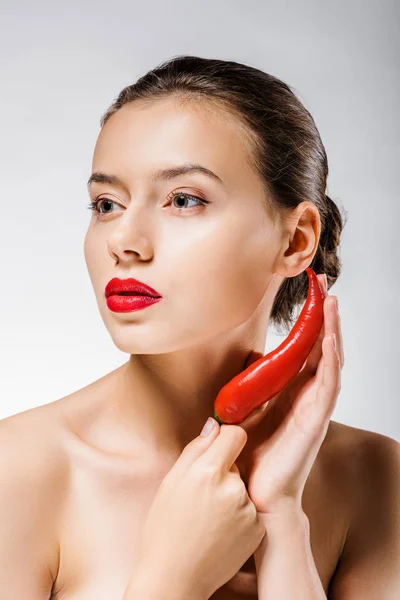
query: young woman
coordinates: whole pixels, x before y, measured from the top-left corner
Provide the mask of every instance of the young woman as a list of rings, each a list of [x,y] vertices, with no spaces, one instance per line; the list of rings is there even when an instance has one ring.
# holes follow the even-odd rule
[[[326,193],[327,157],[313,118],[285,83],[262,71],[236,62],[185,56],[168,60],[123,90],[103,117],[88,184],[92,214],[83,250],[100,313],[115,345],[130,356],[125,364],[84,388],[58,400],[0,421],[1,491],[0,588],[6,600],[88,600],[275,599],[394,600],[400,588],[399,444],[389,437],[330,421],[339,392],[344,353],[336,297],[327,294],[341,272],[337,250],[344,221],[340,211]],[[199,435],[221,387],[263,354],[269,322],[289,331],[308,292],[307,266],[316,271],[324,293],[324,322],[318,339],[299,374],[285,389],[239,425],[220,425],[215,419],[209,436]]]

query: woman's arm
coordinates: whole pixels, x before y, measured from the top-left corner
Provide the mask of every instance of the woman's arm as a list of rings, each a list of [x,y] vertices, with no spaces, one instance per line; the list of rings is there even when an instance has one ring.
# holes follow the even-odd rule
[[[349,460],[352,466],[348,472],[351,479],[348,483],[352,490],[351,504],[353,513],[347,538],[342,554],[328,590],[328,600],[398,600],[400,587],[400,444],[393,439],[374,432],[365,432],[364,439],[347,447],[351,453]],[[286,516],[266,523],[267,534],[254,556],[257,569],[259,600],[269,600],[274,597],[282,600],[297,599],[318,600],[326,598],[312,555],[309,539],[308,519],[289,512]]]
[[[270,600],[276,598],[283,600],[327,600],[312,554],[310,540],[310,527],[308,518],[303,511],[289,509],[287,512],[277,516],[261,517],[265,525],[267,533],[259,547],[254,554],[257,576],[258,600]]]
[[[49,454],[42,453],[33,433],[17,425],[20,419],[12,417],[0,421],[0,591],[0,597],[9,600],[49,600],[53,584],[53,578],[58,562],[58,548],[55,536],[55,524],[58,501],[53,495],[56,485],[48,467]]]

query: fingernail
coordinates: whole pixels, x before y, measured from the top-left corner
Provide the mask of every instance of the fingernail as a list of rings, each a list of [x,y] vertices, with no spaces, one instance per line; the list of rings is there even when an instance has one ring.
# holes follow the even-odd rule
[[[338,297],[337,296],[335,297],[336,303],[336,308],[338,312]]]
[[[332,339],[335,350],[337,349],[336,340],[336,335],[334,334],[331,335],[333,336]]]
[[[209,417],[206,422],[200,434],[202,436],[206,436],[210,434],[213,429],[214,425],[214,419],[211,417]]]

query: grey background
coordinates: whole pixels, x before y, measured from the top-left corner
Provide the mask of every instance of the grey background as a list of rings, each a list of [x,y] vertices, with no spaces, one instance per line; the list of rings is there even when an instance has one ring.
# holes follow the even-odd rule
[[[399,324],[398,311],[400,250],[398,241],[399,209],[398,189],[400,132],[399,109],[399,4],[393,1],[291,2],[232,1],[192,2],[108,2],[100,1],[59,5],[51,2],[2,4],[0,9],[1,127],[0,161],[1,181],[0,418],[52,401],[84,386],[125,362],[129,357],[114,346],[100,318],[83,257],[83,240],[90,217],[86,188],[100,117],[120,90],[161,61],[181,53],[241,61],[262,68],[289,83],[313,115],[327,151],[330,169],[327,188],[331,196],[348,210],[349,218],[342,240],[343,273],[330,292],[338,296],[345,344],[346,363],[342,375],[342,390],[332,419],[399,439]],[[265,352],[283,340],[269,331]]]

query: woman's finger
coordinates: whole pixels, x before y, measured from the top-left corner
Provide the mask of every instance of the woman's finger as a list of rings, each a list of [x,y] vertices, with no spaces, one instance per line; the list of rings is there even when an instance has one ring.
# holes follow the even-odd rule
[[[325,418],[330,418],[335,406],[341,387],[341,370],[340,357],[337,349],[335,349],[332,334],[324,338],[323,347],[324,360],[320,370],[317,374],[317,383],[319,383],[318,403],[321,403],[321,408],[326,410]]]
[[[338,313],[338,309],[336,315],[335,331],[334,331],[336,336],[337,348],[340,359],[341,369],[344,365],[344,354],[343,339],[341,327],[341,320],[339,312]],[[336,301],[336,307],[338,307],[338,300],[337,296],[334,296]],[[325,289],[327,290],[326,284]]]
[[[323,360],[320,361],[316,370],[316,380],[317,384],[322,384],[323,376],[327,368],[329,369],[331,365],[335,366],[332,362],[333,358],[329,347],[326,349],[326,339],[331,339],[333,335],[336,335],[337,327],[337,318],[335,296],[331,296],[325,300],[324,307],[324,321],[325,335],[322,342],[322,350]]]
[[[335,334],[336,338],[337,353],[339,357],[340,363],[340,368],[342,368],[344,363],[343,344],[340,319],[339,314],[337,308],[337,296],[330,296],[328,302],[330,306],[328,308],[324,317],[325,329],[325,336]]]
[[[342,369],[344,365],[344,356],[343,337],[342,333],[340,313],[339,312],[337,306],[336,307],[336,317],[335,332],[337,345],[337,349],[340,359],[340,365]],[[336,298],[336,304],[337,302],[337,295]]]
[[[332,336],[326,336],[323,341],[323,355],[319,364],[314,382],[306,385],[310,385],[316,386],[317,390],[316,394],[309,400],[306,398],[302,399],[297,406],[294,413],[294,419],[297,429],[301,431],[303,435],[310,436],[315,440],[320,439],[325,432],[329,424],[329,420],[334,408],[338,392],[340,388],[340,363],[338,354],[333,347],[331,339]]]
[[[324,322],[316,342],[313,347],[304,364],[302,368],[303,375],[307,377],[313,376],[316,372],[321,359],[322,351],[322,342],[324,338],[325,334],[325,310],[324,312]],[[326,279],[325,275],[319,274],[317,277],[322,287],[324,296],[324,307],[326,302],[326,299],[329,295],[326,288]]]

